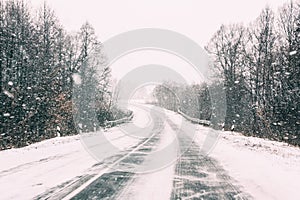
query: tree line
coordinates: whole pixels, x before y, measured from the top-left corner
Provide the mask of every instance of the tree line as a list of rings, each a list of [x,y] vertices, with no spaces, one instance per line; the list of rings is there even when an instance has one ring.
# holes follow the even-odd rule
[[[227,106],[226,111],[224,125],[225,130],[231,130],[234,126],[234,130],[239,131],[247,135],[273,139],[279,141],[285,141],[294,145],[300,145],[300,40],[300,1],[294,2],[292,1],[279,8],[278,12],[274,12],[271,8],[265,7],[257,18],[253,22],[246,26],[242,24],[236,24],[222,25],[213,36],[205,48],[212,58],[212,81],[208,87],[212,89],[218,87],[223,89],[226,95],[226,102]],[[182,86],[187,93],[178,92],[178,89],[174,88],[174,83],[156,87],[154,93],[158,100],[159,104],[169,109],[170,105],[165,100],[170,98],[170,89],[174,92],[183,103],[179,104],[180,108],[193,117],[197,117],[204,120],[207,117],[201,115],[201,108],[208,106],[206,110],[215,109],[205,101],[199,101],[201,88],[195,91],[195,86]]]
[[[12,0],[4,1],[0,0],[0,7],[0,132],[0,149],[24,146],[34,142],[60,135],[71,135],[77,133],[78,124],[74,123],[73,112],[78,112],[80,116],[77,121],[81,126],[82,131],[91,131],[98,127],[99,123],[92,123],[87,120],[89,110],[94,108],[101,126],[105,120],[114,119],[115,113],[122,115],[118,110],[112,108],[112,96],[110,82],[110,70],[106,65],[106,61],[101,42],[97,38],[93,27],[88,23],[83,24],[78,32],[69,35],[60,23],[53,10],[45,3],[38,9],[35,16],[24,0]],[[76,104],[71,100],[75,98],[79,101]],[[74,89],[80,92],[73,93]]]
[[[107,120],[111,120],[125,116],[127,114],[114,107],[112,89],[110,83],[110,70],[106,65],[106,60],[101,42],[97,39],[94,28],[88,23],[83,24],[79,31],[71,34],[66,31],[60,23],[53,10],[45,3],[34,13],[29,7],[24,0],[0,0],[0,149],[24,146],[41,140],[57,136],[57,134],[66,135],[76,134],[78,128],[84,132],[95,130]],[[300,145],[299,87],[300,67],[300,3],[291,1],[280,8],[276,13],[267,6],[255,20],[247,26],[240,24],[222,25],[212,38],[206,48],[213,60],[213,82],[200,85],[185,86],[167,83],[157,87],[154,92],[159,104],[169,109],[174,110],[179,107],[181,111],[193,117],[208,120],[217,110],[212,107],[208,88],[223,88],[226,94],[226,115],[224,123],[226,131],[234,126],[236,130],[248,135],[264,137]],[[74,112],[76,117],[74,122]]]
[[[206,83],[200,84],[188,85],[180,84],[173,82],[166,82],[162,84],[155,87],[153,91],[153,96],[155,97],[157,105],[176,112],[180,111],[193,118],[204,120],[210,120],[212,113],[212,108],[210,96],[208,87]]]

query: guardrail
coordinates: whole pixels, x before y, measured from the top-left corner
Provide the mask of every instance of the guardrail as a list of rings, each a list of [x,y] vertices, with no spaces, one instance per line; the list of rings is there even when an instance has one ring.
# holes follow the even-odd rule
[[[120,124],[128,122],[133,118],[133,112],[130,112],[132,113],[128,116],[117,120],[111,121],[106,121],[104,124],[105,127],[108,128],[119,125]],[[178,111],[176,111],[186,119],[192,122],[192,123],[196,123],[205,126],[210,126],[211,124],[212,123],[208,120],[202,120],[195,118],[189,116],[184,113],[178,109]]]
[[[104,126],[107,128],[108,128],[124,123],[129,122],[133,117],[133,112],[130,112],[132,113],[128,116],[117,120],[112,121],[108,121],[104,122]]]
[[[187,115],[178,109],[178,113],[180,114],[186,119],[192,122],[192,123],[196,123],[204,126],[210,126],[211,124],[212,123],[208,120],[202,120],[195,118],[193,118]]]

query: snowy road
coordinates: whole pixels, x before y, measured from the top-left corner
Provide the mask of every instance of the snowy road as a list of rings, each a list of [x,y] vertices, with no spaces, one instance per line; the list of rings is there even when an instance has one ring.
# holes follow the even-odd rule
[[[234,181],[230,178],[222,168],[211,158],[201,154],[199,145],[193,142],[189,134],[180,129],[180,125],[168,118],[168,114],[162,114],[159,110],[151,109],[152,124],[150,134],[139,141],[138,144],[125,151],[118,154],[111,155],[104,163],[99,164],[100,169],[97,175],[83,187],[80,187],[64,198],[67,199],[71,198],[76,199],[191,199],[195,198],[214,199],[248,199],[249,195],[243,193],[240,187],[234,185]],[[165,151],[159,151],[166,148],[168,149],[168,153],[164,155]],[[162,155],[157,156],[155,152],[160,152]],[[168,163],[160,159],[169,159]],[[59,196],[60,199],[65,196]],[[82,177],[83,181],[86,177]]]
[[[78,136],[51,139],[23,148],[0,152],[0,199],[282,199],[297,199],[298,185],[293,183],[290,178],[300,179],[300,171],[297,166],[300,166],[300,152],[298,148],[289,147],[282,143],[272,142],[254,138],[250,139],[236,134],[221,132],[218,143],[208,156],[202,151],[203,140],[210,132],[210,128],[195,125],[185,121],[189,127],[182,127],[183,118],[177,114],[149,106],[136,105],[132,108],[135,114],[133,122],[110,129],[102,133],[90,134],[88,140],[84,140]],[[264,160],[260,165],[246,160],[252,155],[256,155],[255,160]],[[285,177],[280,179],[281,183],[275,184],[272,180],[279,180],[273,175],[285,173]],[[109,143],[98,139],[104,136]],[[195,136],[187,130],[195,130]],[[253,174],[253,168],[256,168],[258,174]],[[273,151],[274,149],[281,150],[281,154]],[[111,150],[111,145],[118,147]],[[275,173],[269,168],[276,168]],[[127,133],[132,130],[133,136]],[[94,153],[92,157],[87,151]],[[280,192],[276,189],[280,188]]]

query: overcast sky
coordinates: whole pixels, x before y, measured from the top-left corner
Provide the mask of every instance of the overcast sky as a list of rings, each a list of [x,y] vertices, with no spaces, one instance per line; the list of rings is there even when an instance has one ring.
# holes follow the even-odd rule
[[[110,37],[119,33],[130,30],[140,28],[164,28],[179,32],[188,36],[195,40],[202,46],[206,44],[212,35],[222,23],[241,22],[247,23],[257,17],[266,4],[277,10],[276,8],[289,0],[197,0],[48,0],[48,2],[55,11],[61,22],[68,31],[78,30],[85,21],[89,21],[93,25],[100,40],[104,41]],[[44,0],[31,0],[34,7],[41,4]]]
[[[243,22],[242,23],[246,24],[255,19],[267,4],[276,11],[279,5],[280,6],[289,0],[195,0],[47,0],[48,4],[54,9],[60,21],[68,31],[78,31],[84,22],[89,21],[94,27],[100,41],[104,41],[117,34],[134,29],[143,28],[159,28],[172,30],[183,34],[197,42],[200,46],[204,47],[212,36],[222,24]],[[162,56],[153,52],[149,58],[143,57],[144,64],[150,63],[154,60],[162,62]],[[113,65],[113,76],[118,78],[127,73],[123,70],[115,70],[119,68]],[[124,61],[120,60],[116,65],[124,66],[124,62],[127,65],[135,65],[140,62],[131,63],[125,59]],[[37,7],[42,4],[44,0],[31,0],[32,7]],[[172,63],[178,63],[175,58]],[[136,55],[137,59],[142,56]],[[180,74],[185,72],[179,70]],[[178,64],[182,68],[183,64]],[[138,60],[133,58],[131,60]]]

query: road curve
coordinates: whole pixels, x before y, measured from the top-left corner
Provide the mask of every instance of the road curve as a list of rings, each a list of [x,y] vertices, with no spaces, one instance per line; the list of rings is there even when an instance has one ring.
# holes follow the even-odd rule
[[[146,137],[142,137],[136,145],[117,154],[110,156],[91,167],[88,174],[76,178],[56,187],[36,197],[36,199],[142,199],[252,199],[252,197],[243,191],[236,181],[232,179],[218,163],[218,161],[213,159],[202,152],[198,144],[193,141],[191,134],[181,129],[181,124],[173,120],[169,117],[170,113],[156,107],[142,106],[138,104],[138,107],[144,109],[151,117],[151,124],[147,130],[140,129],[151,133]],[[120,126],[126,129],[126,126],[133,126],[130,124]]]

